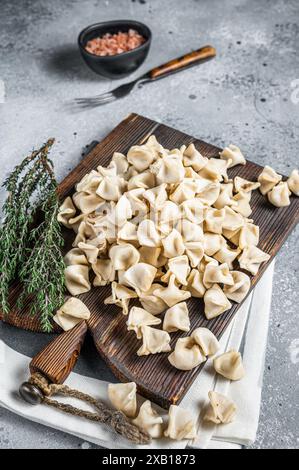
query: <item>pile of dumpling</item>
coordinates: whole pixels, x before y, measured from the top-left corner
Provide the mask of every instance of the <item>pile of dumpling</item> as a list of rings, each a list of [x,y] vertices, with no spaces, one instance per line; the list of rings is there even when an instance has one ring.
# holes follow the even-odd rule
[[[233,145],[226,147],[220,154],[220,158],[205,158],[192,144],[171,150],[164,149],[152,135],[144,144],[131,147],[127,154],[115,153],[108,167],[101,166],[85,175],[77,185],[74,195],[65,199],[59,211],[59,221],[75,232],[73,247],[65,256],[65,280],[68,291],[74,296],[90,291],[92,276],[94,286],[103,286],[111,283],[112,293],[104,302],[120,306],[125,315],[129,314],[130,300],[138,298],[143,308],[131,313],[128,328],[134,330],[144,344],[137,353],[141,355],[169,350],[169,332],[179,330],[188,331],[190,326],[185,301],[191,297],[203,298],[205,315],[209,319],[216,317],[231,308],[231,301],[240,303],[247,294],[250,287],[250,277],[244,272],[234,268],[238,264],[242,270],[254,275],[258,272],[260,264],[268,260],[270,256],[257,247],[259,240],[259,228],[250,217],[252,212],[250,202],[252,191],[260,187],[260,183],[248,181],[238,176],[230,180],[226,170],[236,165],[244,165],[246,161],[239,148]],[[154,316],[168,310],[163,330],[151,327],[161,322]]]

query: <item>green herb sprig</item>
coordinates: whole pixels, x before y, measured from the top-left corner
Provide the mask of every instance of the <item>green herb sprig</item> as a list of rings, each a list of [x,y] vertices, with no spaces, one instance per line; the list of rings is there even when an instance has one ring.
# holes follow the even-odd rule
[[[9,193],[3,207],[4,220],[0,230],[0,307],[5,314],[9,314],[9,288],[13,280],[18,277],[23,285],[23,291],[18,301],[18,307],[22,308],[29,295],[31,302],[31,314],[40,316],[41,325],[44,331],[48,332],[52,330],[51,319],[53,314],[63,301],[64,295],[64,264],[61,251],[63,244],[60,225],[57,220],[59,205],[57,193],[57,185],[53,170],[53,164],[47,155],[54,142],[54,139],[49,139],[45,145],[24,159],[22,163],[15,168],[3,185]],[[41,213],[41,223],[36,227],[32,227],[33,221],[37,211]]]

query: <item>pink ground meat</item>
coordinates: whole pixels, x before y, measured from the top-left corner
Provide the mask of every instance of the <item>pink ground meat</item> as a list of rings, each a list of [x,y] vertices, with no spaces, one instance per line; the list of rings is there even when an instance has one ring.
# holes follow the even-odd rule
[[[95,38],[87,42],[85,49],[90,53],[100,56],[110,56],[123,53],[134,49],[140,46],[145,42],[145,38],[136,31],[131,29],[127,32],[119,32],[116,34],[112,34],[108,33],[101,37]]]

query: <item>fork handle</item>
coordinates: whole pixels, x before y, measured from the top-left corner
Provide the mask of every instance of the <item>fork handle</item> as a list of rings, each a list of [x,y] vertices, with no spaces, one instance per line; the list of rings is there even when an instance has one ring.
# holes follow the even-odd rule
[[[149,73],[150,78],[154,80],[154,79],[161,78],[170,74],[190,67],[206,61],[216,56],[216,51],[214,47],[208,45],[196,50],[191,52],[179,58],[170,61],[166,63],[151,70]]]

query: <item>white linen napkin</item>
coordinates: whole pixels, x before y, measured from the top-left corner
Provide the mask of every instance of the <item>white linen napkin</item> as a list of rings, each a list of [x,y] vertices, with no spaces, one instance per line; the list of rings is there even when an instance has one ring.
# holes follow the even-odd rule
[[[186,440],[178,442],[165,439],[154,440],[149,446],[135,446],[113,433],[105,426],[63,413],[43,405],[35,407],[28,405],[22,401],[17,392],[19,385],[28,378],[30,358],[16,352],[7,346],[4,341],[0,340],[0,405],[21,416],[44,425],[72,434],[85,440],[110,449],[139,448],[167,449],[184,448],[188,445],[192,448],[238,448],[242,445],[249,445],[254,441],[258,425],[265,354],[270,311],[274,263],[273,261],[257,286],[239,310],[236,316],[220,341],[221,351],[232,349],[240,350],[243,354],[243,361],[246,372],[245,378],[237,382],[230,382],[215,374],[212,367],[212,360],[208,361],[182,401],[180,406],[189,410],[195,415],[199,415],[199,430],[197,439],[191,443]],[[207,404],[207,395],[209,390],[215,390],[228,396],[234,400],[238,409],[235,421],[230,424],[217,426],[203,422],[200,415],[203,405]],[[108,403],[107,390],[107,382],[86,377],[72,372],[66,382],[69,386],[90,394]],[[165,411],[157,408],[158,412],[165,415]],[[64,397],[63,401],[74,403]]]

